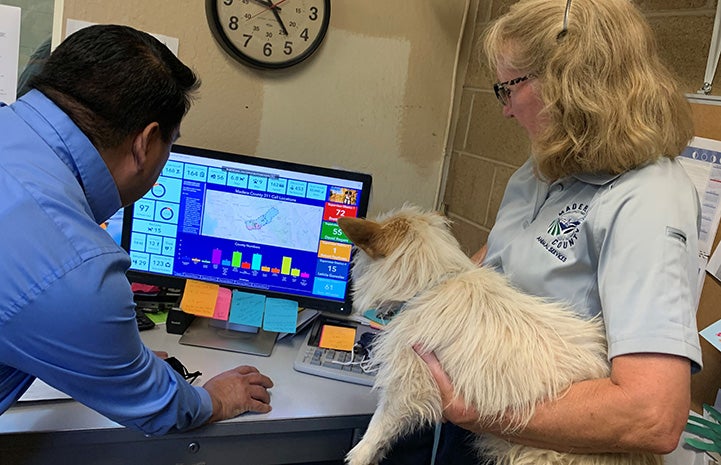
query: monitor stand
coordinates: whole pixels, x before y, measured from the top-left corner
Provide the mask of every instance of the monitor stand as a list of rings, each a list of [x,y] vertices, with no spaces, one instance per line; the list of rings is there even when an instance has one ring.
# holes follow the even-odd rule
[[[265,331],[261,328],[256,332],[244,332],[227,329],[220,327],[210,326],[208,318],[196,318],[179,339],[180,344],[198,346],[262,356],[269,356],[272,352],[278,333]]]

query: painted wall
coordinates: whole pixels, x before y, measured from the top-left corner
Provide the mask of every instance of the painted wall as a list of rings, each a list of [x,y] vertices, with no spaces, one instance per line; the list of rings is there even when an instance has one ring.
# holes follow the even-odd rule
[[[321,48],[309,61],[289,70],[259,71],[233,61],[215,42],[207,25],[203,1],[195,0],[126,0],[122,2],[107,0],[65,0],[61,17],[100,23],[126,24],[153,33],[179,38],[179,57],[199,74],[203,82],[198,99],[183,123],[179,143],[264,157],[372,173],[374,181],[370,215],[397,207],[408,201],[427,207],[434,207],[438,195],[453,95],[457,52],[467,0],[415,0],[412,9],[406,2],[333,0],[329,32]]]

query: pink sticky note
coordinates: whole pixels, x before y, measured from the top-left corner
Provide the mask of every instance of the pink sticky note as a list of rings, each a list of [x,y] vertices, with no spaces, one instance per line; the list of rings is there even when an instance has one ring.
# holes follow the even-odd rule
[[[232,292],[229,288],[220,287],[219,289],[215,307],[213,317],[213,319],[227,321],[229,317],[231,301],[232,299]]]

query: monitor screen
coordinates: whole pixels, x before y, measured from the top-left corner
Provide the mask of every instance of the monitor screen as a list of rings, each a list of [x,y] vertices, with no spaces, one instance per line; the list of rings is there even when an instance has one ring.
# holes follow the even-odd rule
[[[128,276],[131,281],[182,288],[186,279],[200,280],[269,296],[295,300],[303,307],[346,314],[351,312],[349,277],[352,244],[337,225],[337,218],[343,216],[364,217],[367,211],[371,187],[371,175],[359,173],[175,145],[158,180],[144,197],[125,209],[121,244],[129,253],[132,261]]]

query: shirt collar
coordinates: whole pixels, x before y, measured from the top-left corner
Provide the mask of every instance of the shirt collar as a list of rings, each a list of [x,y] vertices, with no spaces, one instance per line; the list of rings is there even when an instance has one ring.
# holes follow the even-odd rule
[[[15,113],[27,123],[49,146],[71,171],[82,187],[95,220],[100,225],[122,207],[120,196],[112,175],[97,150],[88,138],[64,112],[40,91],[33,89],[11,105]]]
[[[620,176],[620,174],[596,173],[580,173],[572,175],[572,176],[582,182],[589,184],[600,186],[607,184],[611,182]]]

